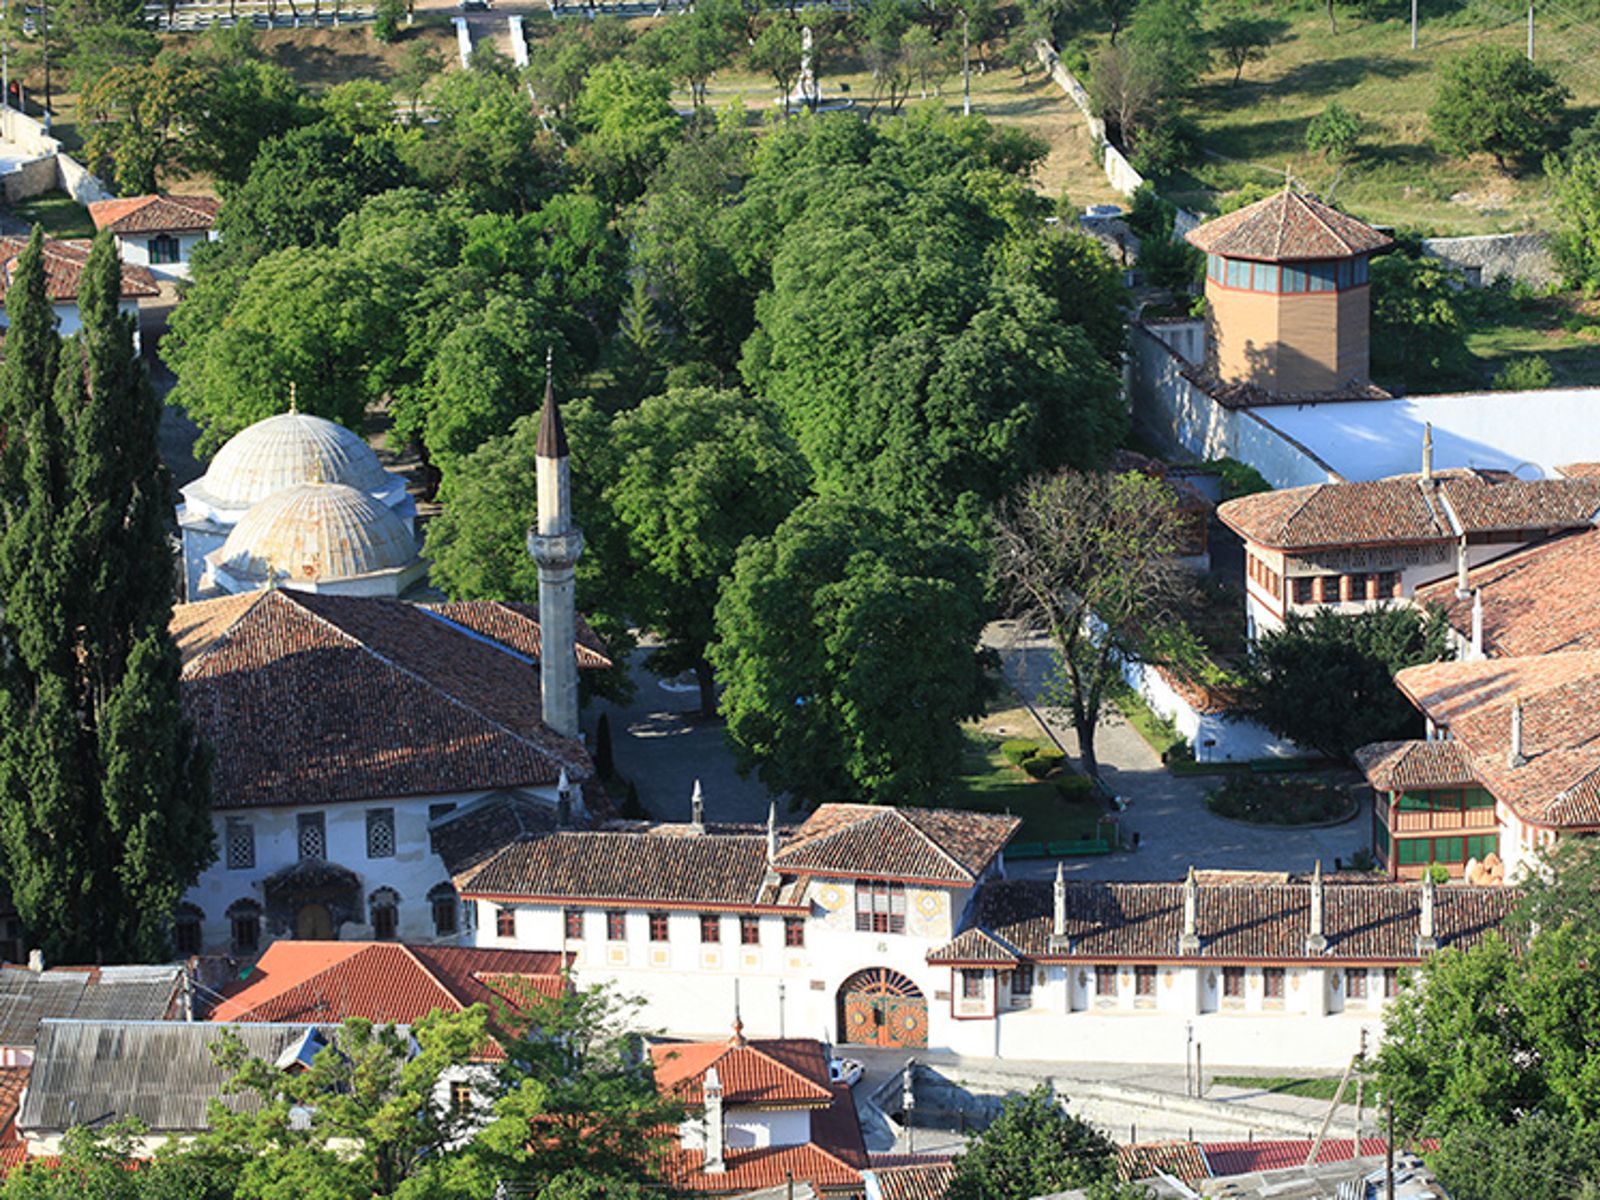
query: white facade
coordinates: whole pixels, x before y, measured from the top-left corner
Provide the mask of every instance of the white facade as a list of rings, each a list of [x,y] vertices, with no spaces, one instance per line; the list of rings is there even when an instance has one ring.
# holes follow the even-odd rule
[[[116,234],[114,238],[120,259],[126,264],[148,268],[155,277],[170,280],[187,280],[190,275],[190,262],[194,249],[199,245],[217,238],[215,230],[200,231],[158,231],[129,235]]]

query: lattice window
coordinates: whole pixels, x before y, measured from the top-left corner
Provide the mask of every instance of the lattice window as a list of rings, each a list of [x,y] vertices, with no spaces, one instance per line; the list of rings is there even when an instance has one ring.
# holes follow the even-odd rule
[[[385,858],[394,856],[396,847],[395,826],[395,817],[393,808],[369,809],[366,813],[367,858]]]
[[[247,822],[229,819],[226,826],[226,866],[230,869],[253,869],[255,865],[255,843],[253,826]]]
[[[298,855],[300,859],[325,859],[327,855],[326,829],[324,815],[320,813],[301,813],[297,818]]]
[[[898,934],[904,931],[906,904],[905,885],[898,882],[858,880],[855,889],[857,931]]]
[[[230,906],[226,914],[230,922],[232,945],[235,952],[242,953],[252,952],[258,948],[260,940],[260,929],[261,909],[259,904],[252,900],[240,900]]]

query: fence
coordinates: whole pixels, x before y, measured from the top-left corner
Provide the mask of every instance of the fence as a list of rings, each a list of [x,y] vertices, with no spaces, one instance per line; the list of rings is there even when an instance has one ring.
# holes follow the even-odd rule
[[[368,22],[375,19],[375,6],[369,3],[305,4],[290,4],[285,0],[237,0],[231,3],[224,1],[215,3],[150,4],[144,10],[145,20],[162,32],[187,32],[203,30],[213,25],[232,26],[245,22],[261,29],[285,28],[338,27],[342,24]]]

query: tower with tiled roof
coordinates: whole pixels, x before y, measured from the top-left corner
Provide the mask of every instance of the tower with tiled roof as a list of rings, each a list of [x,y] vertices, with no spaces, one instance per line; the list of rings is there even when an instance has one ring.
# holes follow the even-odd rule
[[[1361,221],[1289,188],[1191,230],[1186,239],[1208,255],[1205,291],[1208,308],[1208,363],[1221,381],[1286,395],[1321,394],[1361,390],[1369,385],[1369,258],[1392,245],[1391,239]]]
[[[542,713],[545,724],[562,736],[579,736],[576,638],[575,565],[583,550],[583,534],[572,520],[568,446],[553,391],[548,359],[547,379],[536,449],[537,495],[537,524],[527,537],[528,550],[538,565],[540,614],[543,637],[540,671]]]

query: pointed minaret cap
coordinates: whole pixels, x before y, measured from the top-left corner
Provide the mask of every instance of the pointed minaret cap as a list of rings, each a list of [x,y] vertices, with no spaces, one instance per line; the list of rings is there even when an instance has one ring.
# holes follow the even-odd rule
[[[1307,952],[1311,954],[1321,954],[1325,952],[1328,944],[1324,928],[1324,900],[1323,881],[1320,858],[1315,863],[1310,888],[1310,901],[1309,928],[1306,943]]]
[[[1200,949],[1200,940],[1198,934],[1198,881],[1196,869],[1191,863],[1183,885],[1183,922],[1180,935],[1179,954],[1190,955],[1198,953]]]
[[[536,448],[537,456],[547,458],[566,458],[568,454],[568,445],[563,426],[553,392],[553,349],[547,349],[546,374],[546,385]]]
[[[691,799],[691,819],[690,823],[696,832],[703,832],[704,826],[704,805],[702,788],[700,780],[695,778]]]

